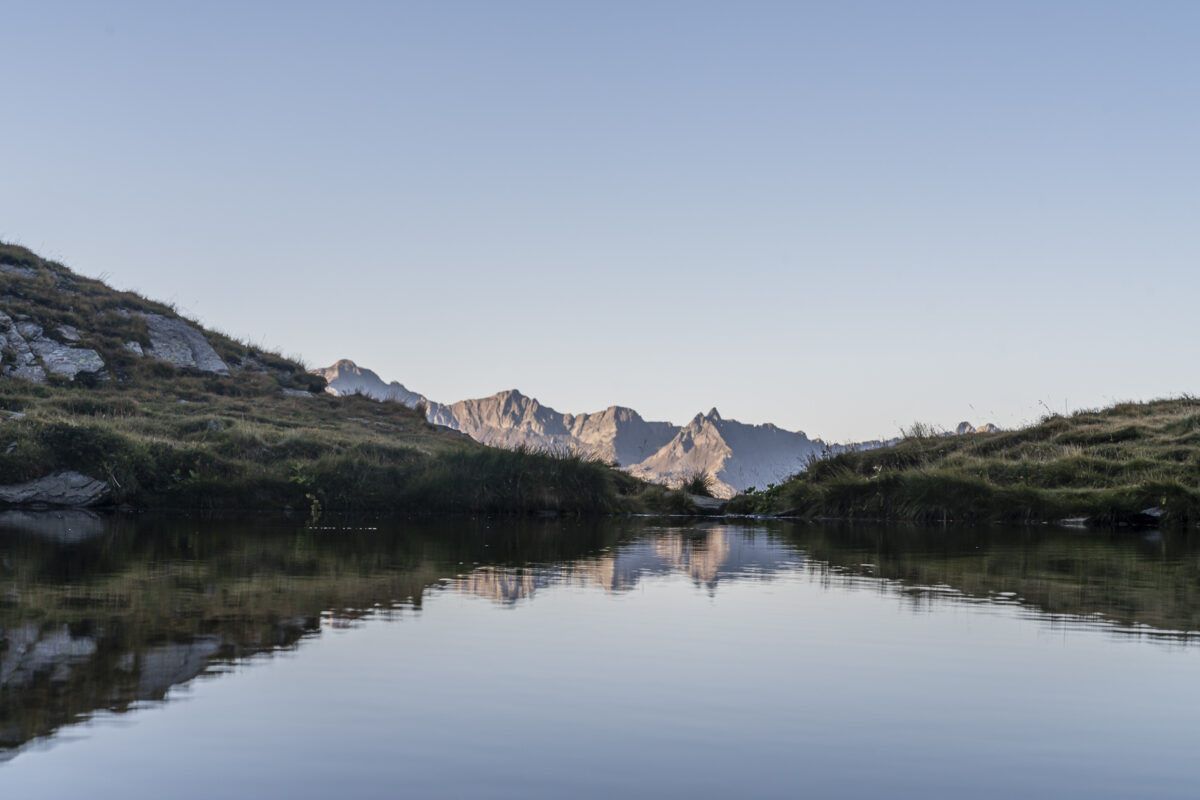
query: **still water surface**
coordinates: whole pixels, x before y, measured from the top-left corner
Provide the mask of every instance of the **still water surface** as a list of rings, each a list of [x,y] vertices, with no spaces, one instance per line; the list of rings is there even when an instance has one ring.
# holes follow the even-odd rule
[[[866,797],[1200,797],[1200,561],[1200,546],[1186,537],[1038,530],[836,527],[767,522],[663,525],[661,521],[506,523],[466,520],[408,521],[308,530],[278,525],[0,515],[0,784],[5,798]]]

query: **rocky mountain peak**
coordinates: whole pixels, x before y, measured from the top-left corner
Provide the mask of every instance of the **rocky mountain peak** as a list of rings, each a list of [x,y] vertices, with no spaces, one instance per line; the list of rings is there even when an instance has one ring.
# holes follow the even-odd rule
[[[966,435],[980,433],[993,433],[997,432],[1001,429],[993,423],[986,423],[978,427],[973,426],[969,421],[962,421],[955,427],[954,435]]]
[[[483,398],[464,400],[448,405],[425,401],[429,421],[465,434],[484,444],[508,448],[523,447],[583,453],[613,463],[637,476],[654,482],[678,485],[696,472],[707,472],[715,478],[714,490],[720,496],[730,496],[751,486],[764,486],[803,469],[808,457],[846,449],[810,439],[802,432],[785,430],[771,424],[751,425],[724,418],[714,406],[706,413],[699,413],[685,426],[648,421],[632,408],[614,405],[595,413],[563,414],[514,388]],[[355,367],[362,376],[371,375],[377,383],[367,394],[383,399],[401,383],[385,384],[368,370]],[[330,379],[330,391],[339,390],[351,383],[346,379]],[[873,447],[883,443],[873,442],[852,446]]]
[[[509,389],[497,393],[493,396],[503,402],[523,405],[530,403],[536,403],[536,400],[525,395],[517,389]]]
[[[338,396],[361,394],[378,400],[399,402],[409,407],[415,407],[423,402],[428,406],[428,401],[422,396],[409,390],[398,382],[385,383],[373,370],[358,366],[352,359],[343,358],[328,367],[309,370],[311,373],[323,377],[327,381],[326,392]]]

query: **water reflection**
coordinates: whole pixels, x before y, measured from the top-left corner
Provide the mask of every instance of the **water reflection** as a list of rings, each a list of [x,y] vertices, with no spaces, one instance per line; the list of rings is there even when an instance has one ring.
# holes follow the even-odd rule
[[[170,688],[255,655],[293,648],[326,625],[340,626],[394,607],[418,612],[434,593],[457,591],[513,607],[555,584],[620,594],[651,580],[683,580],[716,598],[722,584],[735,581],[810,580],[833,588],[892,593],[914,612],[925,612],[941,603],[975,603],[997,608],[1014,607],[1045,624],[1065,628],[1102,626],[1116,635],[1152,636],[1189,644],[1200,627],[1200,551],[1189,537],[1143,538],[1127,535],[1041,530],[954,530],[823,527],[770,523],[661,527],[642,521],[562,522],[410,521],[357,529],[305,530],[282,526],[100,518],[90,514],[2,514],[0,529],[0,756],[101,710],[119,713],[165,698]]]
[[[696,586],[715,596],[719,581],[773,576],[779,572],[799,569],[803,563],[803,553],[776,535],[760,529],[722,525],[711,525],[691,528],[641,528],[636,536],[599,555],[556,564],[515,567],[480,566],[450,582],[453,589],[508,605],[533,597],[537,590],[560,584],[568,584],[616,593],[633,590],[644,578],[677,574],[687,576]]]

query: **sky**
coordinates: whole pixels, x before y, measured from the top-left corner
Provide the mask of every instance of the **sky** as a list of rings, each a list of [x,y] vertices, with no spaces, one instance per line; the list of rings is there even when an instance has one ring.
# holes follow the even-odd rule
[[[80,272],[167,302],[206,325],[321,366],[346,357],[441,403],[516,388],[563,412],[595,411],[617,403],[678,424],[715,405],[726,418],[772,423],[837,442],[893,435],[916,421],[951,427],[961,420],[1016,425],[1055,411],[1200,391],[1195,368],[1200,256],[1200,4],[1189,2],[613,2],[65,3],[0,1],[6,43],[0,75],[0,240],[23,244]]]

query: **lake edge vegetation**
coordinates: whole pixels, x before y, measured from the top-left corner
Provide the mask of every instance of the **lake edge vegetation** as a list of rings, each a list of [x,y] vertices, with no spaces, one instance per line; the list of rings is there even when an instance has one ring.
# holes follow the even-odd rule
[[[808,464],[805,470],[765,490],[748,492],[730,501],[728,512],[928,523],[1038,522],[1078,521],[1098,525],[1190,525],[1200,522],[1200,399],[1185,396],[1151,401],[1120,403],[1107,408],[1048,415],[1036,423],[1016,430],[960,435],[938,434],[926,425],[889,448],[848,452]]]

